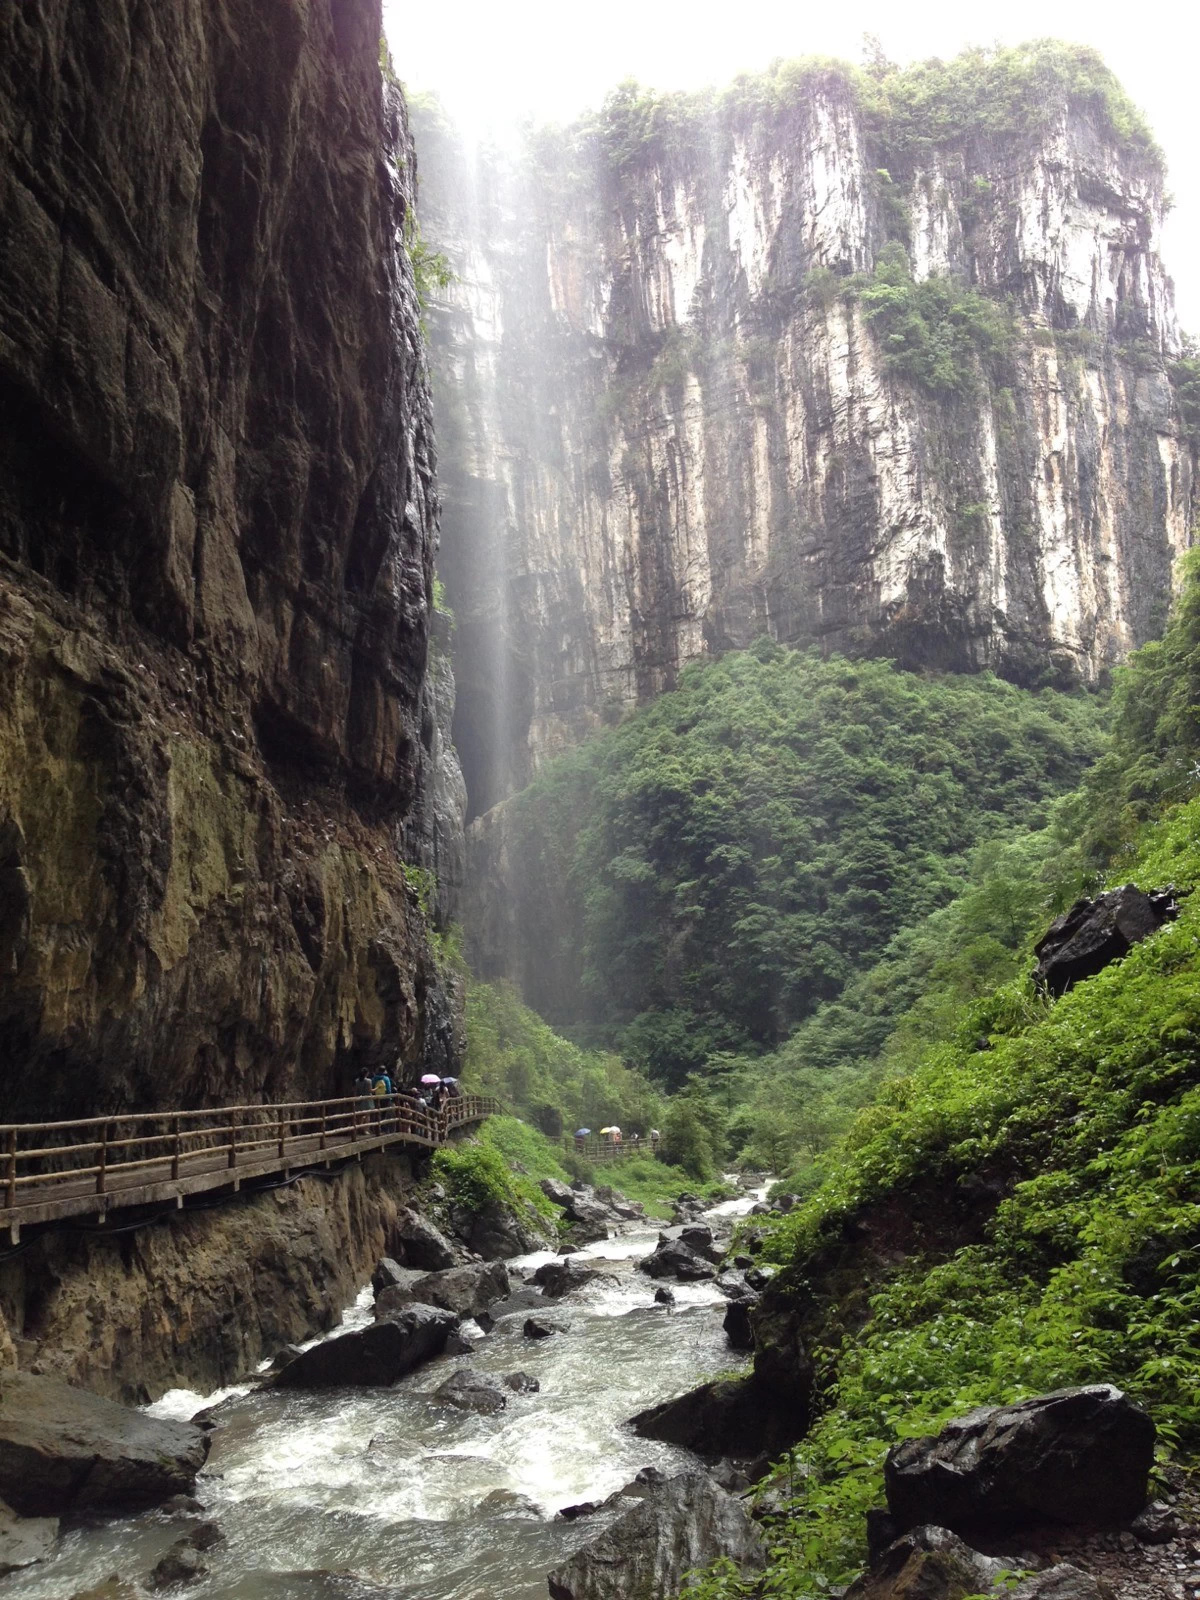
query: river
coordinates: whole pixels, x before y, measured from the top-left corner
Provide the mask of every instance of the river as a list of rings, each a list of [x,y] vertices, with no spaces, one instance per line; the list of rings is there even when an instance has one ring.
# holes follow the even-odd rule
[[[197,1494],[226,1537],[206,1555],[210,1575],[185,1593],[204,1600],[546,1600],[546,1573],[603,1526],[595,1517],[572,1523],[551,1520],[559,1507],[607,1496],[648,1465],[677,1470],[692,1459],[673,1447],[637,1438],[622,1424],[636,1412],[737,1364],[721,1329],[724,1301],[712,1284],[672,1285],[677,1304],[670,1312],[651,1303],[655,1284],[633,1267],[655,1244],[657,1223],[588,1247],[581,1257],[607,1259],[606,1277],[548,1306],[571,1330],[537,1342],[523,1338],[520,1321],[480,1340],[469,1356],[439,1357],[389,1389],[316,1392],[233,1389],[209,1396],[174,1390],[149,1409],[156,1414],[189,1418],[204,1406],[225,1402]],[[184,1521],[156,1512],[64,1533],[53,1561],[0,1581],[0,1600],[63,1600],[117,1573],[128,1580],[142,1579],[186,1528]],[[540,1381],[538,1394],[510,1395],[504,1412],[484,1417],[433,1404],[431,1394],[453,1370],[465,1366],[496,1375],[522,1370]],[[370,1288],[347,1311],[341,1332],[372,1319]],[[742,1214],[756,1196],[714,1207],[716,1216]],[[551,1256],[529,1256],[509,1265],[531,1268]]]

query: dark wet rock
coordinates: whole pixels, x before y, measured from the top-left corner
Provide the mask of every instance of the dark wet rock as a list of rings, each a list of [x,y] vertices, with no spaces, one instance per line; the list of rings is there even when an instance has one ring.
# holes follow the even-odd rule
[[[479,1503],[477,1510],[481,1515],[543,1520],[542,1509],[529,1497],[507,1489],[497,1489],[492,1491]]]
[[[321,1342],[291,1363],[273,1380],[278,1387],[313,1388],[390,1385],[415,1367],[441,1353],[458,1320],[454,1313],[439,1307],[416,1303],[368,1327]]]
[[[540,1392],[541,1387],[539,1380],[524,1372],[518,1371],[504,1375],[502,1382],[510,1389],[519,1394],[528,1394]]]
[[[798,1439],[807,1428],[811,1410],[814,1381],[813,1365],[804,1341],[803,1308],[782,1290],[769,1287],[757,1304],[748,1309],[754,1336],[754,1375],[758,1386],[775,1396],[787,1426],[798,1428],[792,1440]]]
[[[577,1245],[568,1244],[561,1247],[558,1252],[559,1256],[564,1258],[568,1256],[581,1253],[582,1246]]]
[[[712,1228],[705,1224],[694,1224],[683,1227],[680,1236],[681,1242],[697,1254],[715,1264],[721,1260],[723,1252],[717,1246]]]
[[[508,1400],[500,1385],[492,1377],[466,1369],[460,1369],[438,1387],[433,1396],[438,1403],[481,1414],[494,1414],[504,1409]]]
[[[629,1419],[634,1430],[641,1436],[681,1446],[708,1460],[752,1457],[764,1451],[775,1455],[792,1444],[803,1434],[808,1415],[798,1417],[786,1401],[753,1378],[712,1380],[668,1402],[651,1407]]]
[[[743,1351],[750,1351],[754,1349],[754,1337],[750,1314],[750,1305],[744,1301],[734,1300],[727,1306],[723,1321],[723,1328],[732,1349]]]
[[[556,1513],[557,1518],[566,1521],[574,1521],[594,1514],[606,1506],[609,1501],[599,1500],[581,1502],[560,1508]]]
[[[494,1302],[487,1308],[487,1316],[493,1325],[504,1317],[520,1312],[544,1308],[546,1300],[540,1289],[532,1287],[523,1287],[515,1290],[505,1298]]]
[[[212,1520],[205,1520],[192,1527],[186,1535],[187,1540],[199,1551],[206,1551],[225,1541],[225,1535],[219,1524]]]
[[[887,1547],[869,1571],[856,1580],[847,1591],[845,1600],[962,1600],[965,1596],[988,1593],[1003,1574],[1020,1564],[1010,1560],[990,1558],[971,1548],[959,1537],[945,1528],[929,1525],[916,1528]]]
[[[992,1531],[1044,1521],[1072,1524],[1124,1524],[1144,1509],[1156,1435],[1149,1416],[1111,1384],[1060,1390],[1010,1406],[980,1409],[948,1425],[939,1435],[903,1441],[889,1452],[884,1470],[888,1507],[902,1528],[930,1522],[962,1532],[982,1528]]]
[[[732,1259],[732,1266],[741,1271],[747,1272],[755,1266],[753,1257],[745,1254],[736,1254]]]
[[[761,1534],[741,1503],[726,1493],[704,1472],[691,1472],[647,1487],[644,1497],[547,1577],[552,1600],[666,1600],[679,1592],[686,1574],[727,1556],[746,1577],[765,1566],[765,1550]]]
[[[425,1275],[425,1271],[401,1266],[392,1257],[383,1257],[378,1263],[372,1276],[371,1285],[377,1297],[389,1288],[411,1289]]]
[[[534,1273],[533,1282],[540,1287],[546,1298],[557,1299],[597,1279],[600,1275],[596,1268],[584,1264],[571,1257],[542,1264]]]
[[[800,1201],[798,1196],[792,1193],[785,1193],[772,1199],[771,1206],[774,1211],[785,1214],[790,1213]]]
[[[264,1370],[264,1375],[271,1375],[279,1372],[299,1355],[303,1353],[301,1347],[295,1344],[291,1344],[280,1348],[271,1358]],[[216,1408],[207,1408],[211,1410]]]
[[[502,1261],[477,1263],[420,1275],[410,1287],[395,1286],[385,1289],[377,1298],[375,1312],[377,1320],[391,1316],[406,1306],[416,1303],[434,1305],[453,1312],[460,1318],[474,1317],[487,1312],[490,1306],[508,1295],[510,1287],[508,1272]]]
[[[656,1288],[653,1298],[655,1303],[673,1307],[677,1301],[674,1292],[668,1287],[663,1285]]]
[[[73,1512],[125,1512],[156,1505],[173,1495],[191,1490],[209,1451],[209,1437],[194,1424],[155,1418],[53,1379],[14,1371],[0,1373],[0,1497],[21,1516],[44,1517]]]
[[[180,1494],[172,1496],[165,1500],[159,1508],[160,1512],[170,1516],[193,1515],[203,1515],[206,1506],[193,1495]]]
[[[1173,887],[1147,893],[1130,884],[1092,898],[1082,898],[1054,922],[1035,948],[1036,961],[1034,980],[1052,994],[1061,995],[1075,983],[1096,974],[1112,962],[1121,959],[1135,945],[1178,915],[1179,908]]]
[[[1175,1509],[1162,1501],[1153,1501],[1131,1522],[1131,1531],[1141,1543],[1149,1545],[1166,1544],[1183,1533],[1184,1525]]]
[[[525,1322],[523,1328],[524,1337],[534,1340],[539,1340],[569,1331],[569,1325],[560,1321],[542,1317],[529,1317]]]
[[[765,1290],[770,1282],[777,1274],[778,1269],[772,1266],[751,1265],[745,1274],[746,1284],[753,1290],[759,1293]]]
[[[750,1209],[748,1215],[753,1216],[766,1216],[771,1214],[771,1208],[766,1202],[760,1201],[754,1204]]]
[[[0,1577],[46,1560],[52,1553],[58,1536],[59,1522],[56,1517],[21,1517],[6,1504],[0,1500]]]
[[[653,1253],[637,1263],[637,1269],[655,1278],[673,1276],[680,1281],[697,1281],[714,1278],[715,1274],[713,1265],[680,1240],[667,1239],[660,1243]]]
[[[460,1356],[470,1354],[475,1348],[479,1341],[478,1337],[472,1338],[466,1330],[470,1326],[469,1322],[461,1325],[452,1331],[448,1337],[443,1353],[448,1356]]]
[[[757,1303],[760,1293],[749,1284],[745,1274],[729,1270],[720,1272],[715,1281],[715,1286],[726,1299],[740,1301],[748,1305]]]
[[[546,1230],[536,1220],[532,1212],[520,1214],[496,1201],[491,1201],[472,1216],[464,1237],[470,1248],[486,1261],[499,1261],[545,1247],[551,1241]]]
[[[119,1574],[113,1574],[105,1581],[84,1591],[77,1591],[70,1600],[141,1600],[142,1590],[123,1579]]]
[[[155,1566],[147,1577],[146,1586],[153,1591],[186,1586],[200,1582],[208,1573],[208,1564],[204,1561],[202,1553],[187,1539],[180,1539],[173,1544]]]
[[[423,1271],[444,1271],[457,1265],[458,1257],[452,1244],[430,1220],[409,1208],[399,1211],[392,1233],[393,1258],[400,1266]]]
[[[193,1425],[207,1432],[212,1432],[224,1423],[232,1415],[239,1411],[243,1403],[243,1397],[235,1394],[227,1397],[213,1406],[207,1407],[193,1414],[192,1421]],[[291,1362],[284,1362],[277,1370],[281,1371]],[[269,1379],[272,1374],[264,1374],[264,1379]]]

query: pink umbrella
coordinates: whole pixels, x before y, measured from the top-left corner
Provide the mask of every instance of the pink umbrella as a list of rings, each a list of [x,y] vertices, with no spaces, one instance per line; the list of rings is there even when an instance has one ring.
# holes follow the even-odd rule
[[[442,1081],[437,1075],[427,1074],[420,1079],[421,1084],[426,1085],[435,1085]]]

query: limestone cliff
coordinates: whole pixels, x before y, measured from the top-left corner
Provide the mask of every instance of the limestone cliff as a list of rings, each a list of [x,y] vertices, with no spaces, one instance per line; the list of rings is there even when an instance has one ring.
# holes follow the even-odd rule
[[[427,380],[413,272],[401,239],[416,187],[403,98],[380,75],[380,0],[111,0],[95,8],[51,0],[0,10],[0,1022],[4,1116],[337,1092],[363,1063],[443,1057],[455,1041],[410,864],[428,867],[455,848],[438,830],[456,828],[454,778],[425,676],[437,511]]]
[[[1164,201],[1161,159],[1114,82],[1089,52],[1043,45],[902,71],[799,64],[710,97],[648,96],[627,85],[590,122],[533,137],[521,156],[466,152],[434,109],[417,120],[426,228],[447,252],[460,280],[432,325],[444,502],[442,568],[457,616],[458,739],[476,813],[522,784],[543,755],[671,685],[682,662],[762,634],[955,669],[989,667],[1024,681],[1093,682],[1162,623],[1173,556],[1189,542],[1194,468],[1167,379],[1179,340],[1158,247]]]

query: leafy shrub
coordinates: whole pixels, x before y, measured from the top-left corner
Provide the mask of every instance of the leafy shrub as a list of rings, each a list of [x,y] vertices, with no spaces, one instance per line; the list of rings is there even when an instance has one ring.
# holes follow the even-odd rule
[[[557,1221],[557,1211],[542,1193],[539,1187],[527,1177],[513,1171],[501,1149],[493,1142],[480,1138],[441,1147],[433,1157],[433,1170],[445,1187],[451,1199],[476,1214],[493,1202],[518,1213],[523,1209],[533,1210],[542,1220]]]
[[[1012,316],[1003,308],[980,293],[939,275],[915,282],[906,251],[899,243],[890,243],[880,253],[872,276],[855,280],[854,291],[879,342],[889,370],[937,395],[971,394],[978,386],[980,370],[1010,350],[1013,340]]]

